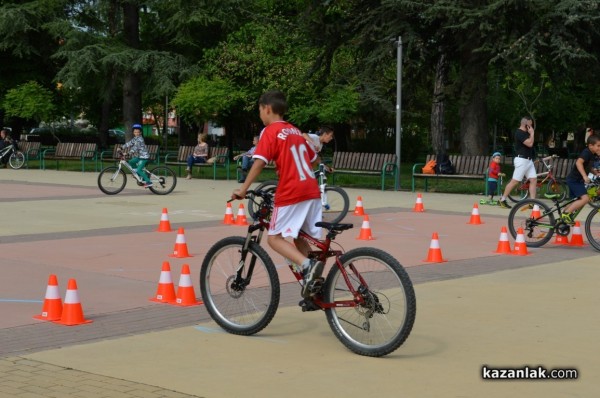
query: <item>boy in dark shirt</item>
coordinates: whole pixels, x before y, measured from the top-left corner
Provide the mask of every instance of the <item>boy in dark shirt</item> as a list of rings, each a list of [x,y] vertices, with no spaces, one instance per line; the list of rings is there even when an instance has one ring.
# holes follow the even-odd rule
[[[574,224],[574,216],[583,206],[589,202],[589,197],[585,185],[591,182],[587,174],[591,172],[596,175],[599,172],[592,168],[600,155],[600,137],[593,135],[589,135],[587,142],[587,147],[581,153],[566,180],[572,198],[579,198],[566,208],[562,216],[564,222],[570,224]]]

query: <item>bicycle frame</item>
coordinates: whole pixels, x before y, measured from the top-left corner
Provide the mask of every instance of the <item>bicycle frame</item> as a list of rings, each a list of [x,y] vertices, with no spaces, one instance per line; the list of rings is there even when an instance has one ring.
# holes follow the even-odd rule
[[[123,165],[126,170],[128,170],[131,174],[138,182],[143,183],[143,179],[139,176],[137,172],[127,161],[123,156],[119,161],[118,164],[118,170],[117,172],[121,170]],[[144,166],[143,171],[146,172],[149,176],[151,175],[149,171]]]
[[[553,181],[557,181],[552,172],[553,165],[548,163],[549,159],[550,160],[556,157],[554,156],[555,155],[540,159],[547,171],[539,173],[538,172],[536,176],[537,180],[536,184],[538,188],[541,188],[543,184],[550,180]],[[527,189],[529,186],[529,181],[527,178],[522,184],[522,189]],[[544,177],[543,180],[539,178]]]
[[[364,299],[354,288],[351,283],[347,272],[340,260],[340,256],[344,253],[340,250],[331,250],[331,244],[337,234],[342,232],[330,229],[324,240],[320,240],[313,237],[301,230],[298,236],[317,250],[310,250],[308,254],[308,258],[315,258],[325,263],[328,258],[335,257],[335,264],[339,269],[354,299],[330,303],[324,302],[319,294],[313,297],[313,303],[321,309],[326,309],[336,307],[353,307],[364,303]],[[260,245],[264,232],[269,226],[269,221],[271,214],[271,202],[266,200],[259,206],[258,216],[253,224],[249,225],[245,242],[242,250],[241,259],[234,284],[238,288],[242,288],[250,283],[251,280],[256,258],[251,259],[248,270],[246,280],[243,276],[243,270],[249,246],[252,241]],[[303,277],[299,269],[295,269],[294,265],[290,263],[288,265],[290,269],[299,283],[303,282]],[[366,282],[352,265],[349,266],[352,271],[365,287],[367,286]]]

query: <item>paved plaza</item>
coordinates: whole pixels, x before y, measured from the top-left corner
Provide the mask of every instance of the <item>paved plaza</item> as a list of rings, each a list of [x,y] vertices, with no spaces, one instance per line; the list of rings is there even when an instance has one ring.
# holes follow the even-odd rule
[[[112,197],[101,193],[96,184],[97,173],[1,169],[0,174],[0,201],[3,207],[0,240],[0,397],[255,397],[358,396],[364,394],[382,397],[596,397],[600,375],[598,310],[600,303],[598,252],[589,246],[573,247],[548,244],[523,257],[495,254],[501,227],[506,226],[508,210],[480,205],[482,225],[468,224],[473,205],[481,196],[423,193],[424,213],[413,212],[416,193],[347,189],[352,209],[359,194],[369,215],[374,241],[356,240],[363,219],[349,214],[345,221],[356,225],[337,239],[345,250],[360,246],[378,247],[394,255],[406,268],[415,285],[418,315],[411,335],[398,350],[384,358],[366,358],[351,353],[333,335],[322,312],[302,313],[298,306],[299,292],[279,256],[268,250],[279,269],[283,285],[280,308],[271,324],[256,336],[244,337],[227,334],[212,322],[203,306],[180,307],[152,302],[163,262],[168,260],[176,284],[183,264],[189,264],[197,296],[199,268],[206,252],[219,238],[246,233],[243,227],[222,225],[226,202],[237,182],[205,179],[179,180],[174,192],[166,196],[155,195],[129,182],[125,191]],[[41,311],[49,275],[56,274],[62,299],[69,279],[76,279],[84,314],[92,323],[68,327],[32,318]],[[484,369],[524,368],[577,369],[577,380],[484,380]],[[179,226],[184,228],[190,258],[171,258]],[[433,232],[437,232],[445,263],[425,263]],[[173,233],[156,232],[163,207],[167,209]],[[241,202],[233,202],[235,214]]]

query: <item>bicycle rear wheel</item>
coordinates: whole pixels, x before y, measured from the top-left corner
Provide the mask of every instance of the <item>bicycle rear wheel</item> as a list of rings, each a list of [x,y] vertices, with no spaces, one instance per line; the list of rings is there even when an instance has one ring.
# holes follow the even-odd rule
[[[347,193],[342,188],[336,187],[331,187],[327,186],[325,189],[325,198],[320,198],[323,205],[322,216],[323,221],[334,223],[338,223],[342,221],[347,214],[349,207],[349,199]],[[323,199],[325,199],[325,204],[323,204]]]
[[[416,299],[411,280],[401,264],[389,254],[379,249],[365,247],[353,249],[341,256],[340,260],[354,289],[361,293],[365,302],[354,307],[335,307],[326,309],[326,316],[333,333],[348,349],[360,355],[376,357],[387,355],[397,349],[408,337],[414,324],[416,313]],[[324,289],[324,301],[331,303],[344,300],[354,300],[341,271],[337,266],[333,266],[328,274]]]
[[[517,185],[510,191],[508,195],[508,199],[515,203],[516,203],[529,197],[529,182],[527,181],[522,181]]]
[[[251,195],[248,200],[247,206],[249,215],[252,219],[255,219],[256,212],[257,212],[262,202],[262,198]],[[272,192],[274,193],[276,190],[278,182],[277,180],[268,180],[261,183],[252,190],[256,191],[261,190],[261,191]]]
[[[585,221],[585,227],[584,227],[587,240],[596,250],[600,251],[600,212],[598,208],[592,208],[590,212]]]
[[[20,169],[23,165],[25,162],[25,157],[23,153],[19,151],[13,151],[9,159],[9,164],[11,168],[16,169]]]
[[[524,238],[525,242],[528,247],[541,247],[550,240],[554,233],[554,228],[556,223],[554,213],[548,205],[541,201],[536,199],[526,199],[519,202],[513,206],[509,214],[508,221],[509,230],[513,238],[516,238],[519,228],[523,229]],[[534,217],[533,210],[535,205],[539,206],[540,214],[538,217]]]
[[[207,253],[202,264],[200,279],[200,288],[203,300],[207,310],[212,319],[224,329],[230,333],[242,335],[251,335],[260,331],[268,325],[274,317],[279,303],[280,289],[277,271],[271,259],[263,248],[254,242],[250,242],[246,258],[242,259],[242,250],[246,237],[228,237],[217,242]],[[241,265],[241,279],[237,279],[237,273]]]
[[[97,181],[99,189],[106,194],[111,195],[117,194],[123,190],[126,184],[126,176],[124,171],[115,166],[109,166],[102,170],[99,175]]]
[[[152,192],[158,195],[164,195],[168,194],[172,192],[176,186],[177,182],[177,178],[175,173],[169,168],[164,166],[158,166],[151,170],[149,177],[153,184],[153,186],[149,188]]]

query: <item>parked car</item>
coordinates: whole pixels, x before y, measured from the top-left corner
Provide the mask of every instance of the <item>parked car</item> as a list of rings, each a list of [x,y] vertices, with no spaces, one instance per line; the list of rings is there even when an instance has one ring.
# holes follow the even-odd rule
[[[125,132],[121,130],[117,129],[109,129],[108,132],[109,141],[113,141],[113,139],[115,143],[121,144],[125,143]]]

